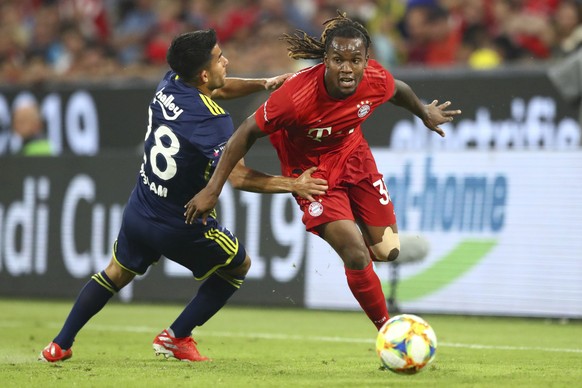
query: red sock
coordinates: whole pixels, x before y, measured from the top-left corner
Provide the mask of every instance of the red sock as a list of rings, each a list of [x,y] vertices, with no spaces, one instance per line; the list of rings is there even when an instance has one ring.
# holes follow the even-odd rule
[[[349,287],[354,296],[364,311],[377,328],[380,329],[385,322],[389,319],[385,297],[378,277],[373,268],[372,261],[364,270],[354,270],[345,268],[345,271]]]

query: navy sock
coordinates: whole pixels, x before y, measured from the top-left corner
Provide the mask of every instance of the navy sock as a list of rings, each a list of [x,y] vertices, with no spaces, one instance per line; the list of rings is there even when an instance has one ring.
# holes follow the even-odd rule
[[[233,277],[217,271],[204,282],[199,289],[197,294],[190,302],[179,316],[170,327],[173,331],[175,337],[180,338],[190,336],[194,327],[202,325],[224,306],[228,300],[243,283],[244,277]]]
[[[66,320],[62,329],[53,341],[59,345],[63,350],[69,349],[72,345],[76,335],[87,322],[96,314],[100,311],[115,293],[119,290],[103,271],[92,276],[91,280],[83,287],[78,296],[69,315]]]

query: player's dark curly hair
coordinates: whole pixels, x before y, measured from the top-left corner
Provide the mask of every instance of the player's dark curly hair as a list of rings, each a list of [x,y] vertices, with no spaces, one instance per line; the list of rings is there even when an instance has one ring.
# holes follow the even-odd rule
[[[212,29],[207,30],[201,30],[184,33],[174,38],[167,52],[166,58],[169,65],[180,77],[187,81],[192,81],[199,72],[207,66],[211,58],[211,52],[217,42],[216,32]]]
[[[285,34],[280,38],[288,43],[288,55],[294,59],[323,59],[326,52],[334,37],[353,38],[361,38],[365,44],[366,49],[369,49],[371,41],[368,31],[362,24],[347,17],[345,12],[337,11],[339,15],[322,23],[325,27],[319,40],[310,36],[305,32],[298,29],[294,35]]]

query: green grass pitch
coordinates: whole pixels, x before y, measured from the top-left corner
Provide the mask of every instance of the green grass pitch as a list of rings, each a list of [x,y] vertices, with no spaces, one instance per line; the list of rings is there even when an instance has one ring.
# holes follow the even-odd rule
[[[110,303],[79,334],[73,348],[73,358],[63,363],[52,364],[37,362],[38,353],[56,335],[71,307],[73,301],[33,301],[0,299],[0,381],[4,387],[316,387],[372,387],[395,386],[442,387],[569,387],[582,385],[582,321],[560,322],[556,320],[422,315],[433,327],[439,340],[436,360],[418,375],[402,376],[380,369],[380,364],[374,350],[375,330],[363,313],[227,306],[203,327],[196,329],[195,334],[201,353],[212,358],[213,362],[189,363],[154,356],[151,343],[156,334],[171,323],[181,310],[180,305],[153,305]]]

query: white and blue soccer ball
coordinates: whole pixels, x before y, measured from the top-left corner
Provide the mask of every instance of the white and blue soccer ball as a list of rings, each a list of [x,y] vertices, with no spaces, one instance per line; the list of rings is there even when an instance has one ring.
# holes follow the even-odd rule
[[[420,371],[435,359],[437,344],[437,339],[434,331],[428,323],[423,319],[415,315],[409,314],[402,314],[393,317],[386,322],[378,332],[376,343],[376,351],[384,368],[396,373],[403,374],[413,374]]]

